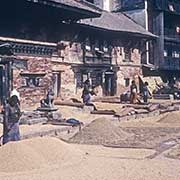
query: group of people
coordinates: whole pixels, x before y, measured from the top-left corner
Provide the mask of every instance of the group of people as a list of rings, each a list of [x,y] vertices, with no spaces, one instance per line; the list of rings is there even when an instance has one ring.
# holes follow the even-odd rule
[[[130,91],[130,103],[134,104],[138,102],[136,101],[140,101],[138,98],[138,89],[136,84],[134,80],[131,82]],[[143,85],[142,90],[142,94],[144,103],[148,103],[149,92],[148,89],[148,82],[145,82]]]
[[[84,83],[84,87],[83,89],[81,98],[83,99],[83,103],[87,105],[88,104],[90,103],[91,97],[92,95],[96,95],[92,89],[91,88],[90,81],[88,78]],[[134,80],[131,82],[130,89],[130,103],[134,104],[138,102],[138,101],[140,102],[139,98],[138,97],[138,89],[136,84]],[[142,89],[142,93],[143,101],[144,103],[148,103],[149,92],[148,87],[148,82],[145,82],[143,85]]]
[[[19,124],[19,120],[21,115],[20,104],[20,98],[18,93],[12,93],[5,106],[4,107],[3,109],[1,106],[1,110],[3,114],[4,113],[3,130],[3,134],[0,138],[2,139],[2,143],[5,144],[10,141],[16,141],[20,140]],[[84,83],[84,89],[83,87],[82,95],[83,103],[87,105],[90,104],[91,96],[92,95],[96,95],[92,89],[91,88],[90,81],[88,78]],[[136,103],[138,100],[138,89],[136,84],[134,80],[133,80],[130,87],[130,102],[132,103]],[[148,101],[149,92],[148,91],[148,83],[146,82],[145,81],[142,91],[144,103],[147,103]],[[53,98],[49,98],[50,97],[52,96],[52,93],[49,92],[47,96],[48,97],[47,99],[50,100],[50,105],[51,105]],[[47,102],[43,101],[44,105],[46,103],[47,105]],[[49,102],[48,100],[48,104],[49,106]]]

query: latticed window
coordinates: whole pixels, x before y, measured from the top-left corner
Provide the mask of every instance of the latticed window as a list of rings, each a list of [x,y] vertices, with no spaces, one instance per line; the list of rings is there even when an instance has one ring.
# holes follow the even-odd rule
[[[22,86],[25,87],[37,87],[41,86],[40,83],[41,85],[40,81],[41,81],[39,77],[24,77],[22,80]]]
[[[91,46],[90,39],[88,38],[86,38],[85,43],[85,50],[90,51],[91,51]]]
[[[99,40],[95,40],[95,50],[98,51],[100,50],[100,45]]]
[[[125,47],[124,50],[124,61],[131,61],[131,48],[127,47]]]
[[[29,73],[31,72],[27,73],[22,73],[24,72],[20,73],[22,80],[22,87],[39,87],[43,85],[43,78],[45,75],[45,73],[41,72],[43,73]]]
[[[108,53],[109,49],[108,50],[108,45],[107,41],[104,41],[103,44],[103,51],[106,53]]]

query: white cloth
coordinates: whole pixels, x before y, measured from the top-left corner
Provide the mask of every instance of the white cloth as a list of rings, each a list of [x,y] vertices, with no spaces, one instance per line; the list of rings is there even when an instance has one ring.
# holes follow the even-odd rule
[[[19,101],[20,101],[20,93],[15,89],[14,88],[11,92],[10,97],[14,96],[13,95],[17,96]]]

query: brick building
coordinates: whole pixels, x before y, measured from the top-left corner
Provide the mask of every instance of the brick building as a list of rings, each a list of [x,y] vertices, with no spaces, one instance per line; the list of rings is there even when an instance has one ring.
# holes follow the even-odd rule
[[[10,92],[13,88],[17,88],[21,95],[21,101],[23,105],[27,105],[37,103],[41,98],[45,96],[47,90],[51,85],[54,89],[56,96],[59,96],[61,87],[65,84],[68,86],[66,73],[61,78],[61,72],[67,70],[63,67],[58,69],[52,67],[57,67],[56,62],[57,58],[61,63],[61,56],[58,55],[59,48],[65,48],[57,45],[63,38],[66,38],[66,24],[74,22],[80,19],[92,17],[91,18],[100,16],[100,10],[94,6],[88,3],[71,0],[59,0],[45,1],[36,0],[38,1],[30,0],[2,0],[0,8],[0,24],[1,28],[0,32],[1,58],[0,78],[2,89],[0,93],[1,101],[3,101],[9,96]],[[10,50],[12,54],[6,52],[7,47],[3,48],[7,43],[11,46]],[[3,79],[7,81],[4,83]]]
[[[8,0],[1,2],[0,13],[0,22],[1,26],[0,35],[0,44],[5,45],[8,43],[10,54],[0,51],[2,61],[0,63],[7,62],[6,69],[1,69],[1,78],[0,80],[4,90],[0,92],[2,100],[8,95],[11,89],[15,88],[21,93],[21,102],[24,106],[38,103],[45,95],[49,87],[53,88],[56,96],[63,98],[70,97],[81,94],[83,82],[86,78],[90,77],[93,86],[97,88],[99,95],[112,95],[119,94],[121,90],[121,86],[126,88],[131,80],[141,74],[141,62],[144,50],[142,45],[148,41],[152,40],[154,36],[129,18],[121,13],[109,13],[105,12],[88,2],[72,0],[33,1],[29,0],[16,0],[12,1]],[[7,83],[3,84],[3,77],[6,77]]]
[[[84,53],[84,63],[83,68],[79,67],[79,72],[83,75],[83,71],[91,77],[91,75],[95,85],[101,85],[103,95],[118,95],[124,91],[125,89],[129,88],[130,83],[134,78],[138,82],[138,78],[142,73],[142,68],[141,63],[144,53],[145,49],[143,48],[145,43],[154,39],[155,37],[154,35],[148,32],[143,28],[125,15],[121,13],[113,13],[104,11],[100,17],[91,19],[85,19],[80,21],[80,26],[87,35],[85,43]]]

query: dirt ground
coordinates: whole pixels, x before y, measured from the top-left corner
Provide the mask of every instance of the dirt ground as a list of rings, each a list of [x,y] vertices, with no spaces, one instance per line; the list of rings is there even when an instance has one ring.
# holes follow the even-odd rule
[[[54,135],[57,138],[48,137],[46,141],[41,142],[41,140],[34,138],[29,141],[20,141],[18,145],[9,144],[10,146],[4,149],[0,148],[0,156],[4,157],[3,153],[8,151],[7,159],[10,164],[12,160],[16,166],[16,160],[20,162],[21,167],[27,161],[21,160],[21,158],[30,160],[35,158],[35,168],[26,169],[24,170],[20,168],[18,172],[7,172],[0,168],[0,180],[7,180],[62,180],[122,180],[180,180],[180,112],[173,112],[154,117],[124,121],[111,120],[111,116],[94,115],[76,108],[61,106],[59,110],[65,118],[73,117],[83,121],[85,125],[83,133],[79,132],[77,129],[70,132],[64,131],[56,136]],[[88,144],[87,139],[83,139],[80,144],[72,142],[63,144],[60,139],[65,139],[67,141],[75,136],[80,138],[84,132],[86,138],[92,138],[93,130],[97,129],[96,124],[91,127],[91,123],[100,118],[111,122],[116,133],[118,128],[122,134],[114,134],[110,133],[109,134],[115,140],[111,141],[99,141],[93,145]],[[24,134],[58,128],[58,126],[46,125],[36,124],[38,125],[20,125],[21,133]],[[98,103],[97,106],[101,109],[119,109],[118,104],[104,104]],[[108,133],[111,129],[111,127],[106,128],[107,122],[104,125],[102,133],[106,134],[108,136]],[[4,163],[5,159],[1,158],[2,167],[5,167],[13,169],[13,167]],[[39,162],[43,165],[38,168],[38,162],[36,162],[38,156],[40,156]],[[65,148],[63,156],[61,158],[61,149]],[[99,137],[96,131],[93,138]],[[23,157],[18,157],[21,155],[16,151],[20,151]],[[41,147],[43,150],[43,157],[41,157],[42,152]],[[16,147],[14,152],[12,147]],[[87,127],[89,131],[85,131]],[[100,126],[98,131],[101,131]],[[55,161],[54,159],[60,159]]]

